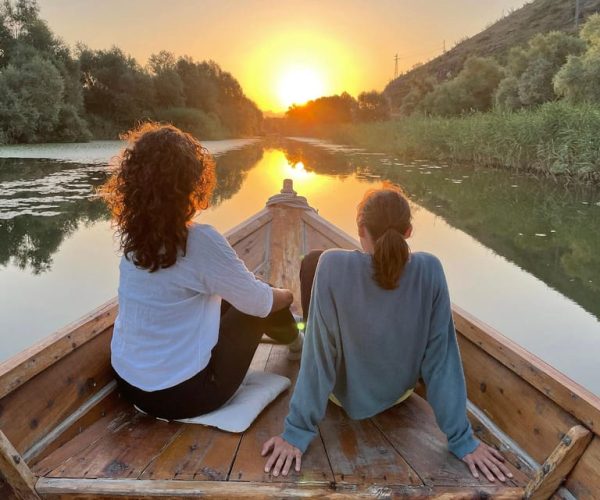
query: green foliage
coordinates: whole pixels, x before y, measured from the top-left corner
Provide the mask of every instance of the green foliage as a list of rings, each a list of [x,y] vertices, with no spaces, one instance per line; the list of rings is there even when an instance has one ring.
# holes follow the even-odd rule
[[[311,132],[315,126],[349,123],[353,121],[357,106],[357,101],[347,93],[345,92],[339,95],[328,96],[309,101],[305,104],[300,106],[296,105],[292,105],[286,112],[286,125],[288,133],[304,133]]]
[[[227,130],[224,128],[219,119],[215,114],[209,114],[197,109],[189,108],[164,108],[157,111],[153,116],[157,121],[170,123],[191,134],[206,139],[217,139],[227,135]]]
[[[506,111],[513,111],[521,107],[521,102],[519,94],[519,80],[513,76],[509,76],[502,80],[499,85],[495,94],[495,104],[498,109]]]
[[[457,77],[434,88],[434,90],[425,96],[420,106],[422,110],[429,114],[445,116],[451,116],[474,111],[486,111],[492,108],[493,96],[500,82],[504,76],[503,70],[495,60],[489,58],[473,57],[467,60],[464,67]]]
[[[262,114],[255,104],[245,96],[237,80],[213,62],[195,62],[190,57],[177,58],[170,52],[162,51],[150,57],[146,69],[116,46],[108,50],[94,50],[79,44],[75,55],[54,35],[40,16],[36,0],[1,0],[0,7],[0,142],[24,142],[86,140],[92,137],[114,138],[140,121],[155,117],[180,124],[202,138],[219,138],[228,136],[255,135],[262,132]]]
[[[573,106],[563,102],[547,103],[539,108],[514,112],[495,111],[459,117],[431,117],[416,115],[382,123],[364,124],[354,124],[329,128],[325,135],[335,141],[390,153],[407,158],[468,162],[484,166],[491,166],[538,172],[549,175],[565,175],[599,183],[600,177],[600,108],[588,105]]]
[[[497,105],[503,109],[513,110],[522,107],[534,106],[555,100],[557,96],[554,89],[553,78],[570,56],[580,54],[584,49],[585,43],[582,39],[560,32],[555,31],[545,34],[539,34],[532,38],[526,47],[516,47],[510,51],[506,67],[508,82],[502,82],[495,99]],[[515,87],[517,91],[515,96],[514,91]]]
[[[62,79],[57,69],[49,61],[36,57],[29,62],[19,67],[10,65],[0,73],[0,103],[0,123],[9,141],[14,142],[33,142],[45,137],[52,132],[58,123],[64,88]]]
[[[557,94],[566,98],[571,103],[600,103],[600,13],[590,17],[581,30],[581,37],[587,44],[587,51],[581,55],[569,57],[567,62],[554,77],[554,89]]]
[[[356,114],[358,121],[368,122],[375,121],[381,121],[389,119],[390,115],[390,107],[388,99],[383,94],[373,90],[369,92],[364,92],[359,95],[357,101],[357,107]]]
[[[525,3],[520,9],[516,9],[498,20],[476,35],[462,40],[449,50],[426,63],[400,76],[388,84],[384,92],[391,100],[393,109],[402,109],[403,100],[415,85],[428,79],[434,79],[437,83],[456,77],[469,57],[476,56],[495,57],[499,62],[504,63],[510,50],[514,47],[525,46],[531,38],[540,33],[547,33],[558,30],[568,34],[577,35],[574,20],[574,0],[532,0]],[[580,20],[582,24],[590,16],[600,11],[600,0],[580,0]]]

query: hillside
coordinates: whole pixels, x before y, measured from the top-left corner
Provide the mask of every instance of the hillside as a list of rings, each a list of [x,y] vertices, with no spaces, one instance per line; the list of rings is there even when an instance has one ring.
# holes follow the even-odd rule
[[[395,105],[410,91],[411,82],[433,77],[440,82],[456,75],[462,68],[465,60],[470,56],[495,56],[501,61],[511,47],[525,44],[534,35],[556,30],[574,33],[575,0],[534,0],[506,16],[476,35],[463,41],[444,54],[413,70],[399,77],[388,84],[385,91]],[[580,26],[590,14],[600,11],[600,0],[580,0]]]

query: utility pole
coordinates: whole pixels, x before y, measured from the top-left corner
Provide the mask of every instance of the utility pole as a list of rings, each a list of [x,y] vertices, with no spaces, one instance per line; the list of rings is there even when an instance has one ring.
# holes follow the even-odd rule
[[[575,29],[578,29],[579,25],[580,9],[580,0],[575,0]]]
[[[443,53],[446,53],[446,42],[447,41],[443,40]]]
[[[395,64],[394,79],[398,78],[398,65],[399,57],[397,53],[396,54],[394,60],[395,60]]]

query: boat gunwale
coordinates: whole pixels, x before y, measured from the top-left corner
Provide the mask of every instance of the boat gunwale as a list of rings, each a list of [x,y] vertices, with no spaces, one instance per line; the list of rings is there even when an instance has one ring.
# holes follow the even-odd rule
[[[523,497],[523,488],[501,485],[453,486],[423,486],[313,482],[286,483],[274,482],[164,480],[116,479],[99,479],[49,478],[42,477],[37,480],[36,491],[42,495],[88,498],[93,495],[100,495],[112,498],[183,498],[187,497],[218,498],[244,498],[248,497],[275,498],[304,498],[311,497],[337,499],[346,498],[350,495],[360,498],[393,498],[397,496],[423,498],[423,495],[444,498],[449,494],[462,498],[484,498],[515,499]]]

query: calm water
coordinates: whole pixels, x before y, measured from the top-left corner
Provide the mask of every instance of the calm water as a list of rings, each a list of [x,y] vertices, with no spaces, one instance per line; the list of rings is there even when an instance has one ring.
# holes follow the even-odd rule
[[[208,141],[207,146],[217,157],[219,183],[212,208],[198,218],[225,231],[263,207],[267,197],[279,191],[283,177],[294,177],[296,189],[325,217],[356,237],[355,208],[365,190],[389,180],[404,186],[414,202],[414,234],[411,240],[412,250],[427,250],[439,256],[444,263],[454,302],[530,350],[595,393],[600,392],[600,190],[563,186],[553,182],[500,171],[425,162],[404,163],[397,158],[308,140]],[[95,188],[106,178],[108,162],[119,150],[120,142],[96,142],[80,145],[48,145],[0,148],[0,359],[6,358],[116,295],[118,253],[105,209],[93,196]]]

